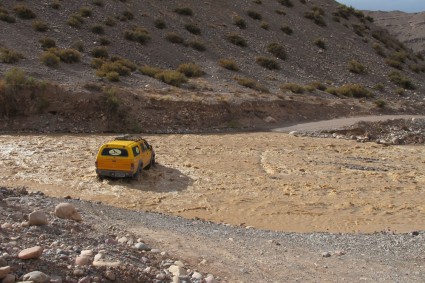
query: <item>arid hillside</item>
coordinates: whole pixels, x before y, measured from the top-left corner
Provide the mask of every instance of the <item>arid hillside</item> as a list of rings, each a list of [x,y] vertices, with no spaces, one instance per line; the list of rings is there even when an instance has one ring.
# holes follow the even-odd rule
[[[115,1],[103,0],[81,1],[2,1],[0,9],[0,71],[4,78],[0,85],[1,117],[0,129],[7,131],[23,130],[29,131],[47,127],[46,131],[114,131],[118,128],[135,131],[157,129],[161,132],[198,128],[237,128],[250,126],[261,127],[270,122],[283,124],[296,120],[311,120],[376,112],[415,113],[422,111],[425,66],[422,56],[416,54],[395,39],[386,31],[376,26],[371,17],[350,7],[342,6],[331,0],[305,1],[301,0],[211,1]]]
[[[375,21],[373,22],[377,25],[382,27],[386,29],[399,40],[404,44],[416,52],[423,54],[425,54],[425,13],[406,13],[398,11],[389,12],[373,11],[368,11],[367,14],[373,17]]]

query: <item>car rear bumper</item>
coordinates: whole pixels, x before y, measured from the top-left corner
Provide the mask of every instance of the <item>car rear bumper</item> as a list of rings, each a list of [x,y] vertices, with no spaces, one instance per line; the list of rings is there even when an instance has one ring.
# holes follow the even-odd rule
[[[107,177],[114,177],[118,178],[131,177],[133,176],[133,172],[129,171],[108,170],[102,170],[96,169],[96,172],[98,176]]]

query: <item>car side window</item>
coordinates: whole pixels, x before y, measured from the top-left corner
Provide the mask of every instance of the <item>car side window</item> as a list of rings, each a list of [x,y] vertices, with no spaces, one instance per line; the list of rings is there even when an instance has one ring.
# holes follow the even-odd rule
[[[133,153],[134,156],[138,156],[140,154],[140,150],[138,146],[134,146],[132,149]]]
[[[144,142],[141,142],[140,144],[143,152],[145,152],[147,149],[146,144],[145,146]]]

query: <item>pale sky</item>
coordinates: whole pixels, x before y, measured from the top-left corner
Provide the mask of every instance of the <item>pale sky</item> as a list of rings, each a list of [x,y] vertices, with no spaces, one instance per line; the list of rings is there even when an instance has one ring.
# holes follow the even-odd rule
[[[376,10],[385,11],[392,11],[397,10],[405,12],[420,12],[425,11],[425,0],[337,0],[337,2],[344,4],[348,6],[351,6],[359,10],[365,10],[378,11]]]

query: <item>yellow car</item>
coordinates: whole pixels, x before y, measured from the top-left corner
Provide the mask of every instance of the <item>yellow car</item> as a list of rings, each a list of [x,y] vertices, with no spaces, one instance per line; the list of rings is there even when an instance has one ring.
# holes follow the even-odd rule
[[[119,178],[130,177],[137,178],[143,169],[147,170],[155,165],[155,153],[151,145],[143,138],[135,136],[121,136],[102,145],[98,152],[95,164],[96,168],[96,172],[99,178],[108,177],[115,177]]]

